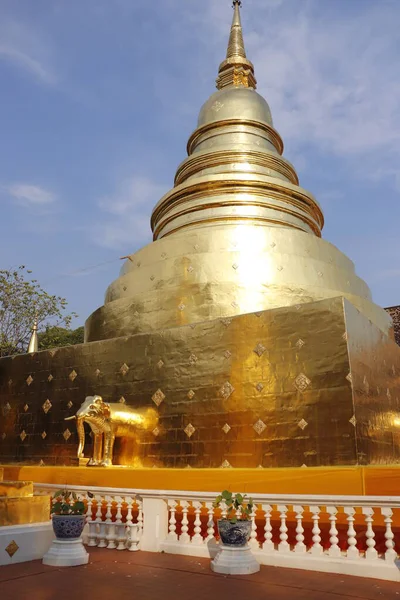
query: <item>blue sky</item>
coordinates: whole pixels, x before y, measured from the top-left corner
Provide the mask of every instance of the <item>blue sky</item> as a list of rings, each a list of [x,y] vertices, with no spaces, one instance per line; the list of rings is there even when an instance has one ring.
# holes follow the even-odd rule
[[[78,315],[77,326],[102,303],[106,286],[119,275],[120,258],[151,240],[149,221],[151,209],[171,186],[177,166],[185,156],[186,140],[195,127],[200,106],[213,91],[218,64],[224,58],[232,13],[228,0],[24,0],[0,0],[0,242],[1,268],[25,264],[50,292],[65,296]],[[248,56],[255,64],[258,88],[270,104],[275,126],[285,140],[285,156],[296,165],[301,185],[315,194],[325,212],[326,224],[322,234],[355,261],[357,273],[370,284],[375,302],[384,306],[400,304],[400,66],[400,1],[392,0],[243,0],[242,17]]]

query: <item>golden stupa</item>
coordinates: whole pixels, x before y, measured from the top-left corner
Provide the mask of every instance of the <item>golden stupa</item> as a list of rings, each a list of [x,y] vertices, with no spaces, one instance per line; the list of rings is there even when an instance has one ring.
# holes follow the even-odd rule
[[[274,128],[269,105],[257,92],[253,65],[246,57],[240,17],[240,3],[236,0],[226,59],[220,64],[216,91],[200,109],[197,127],[187,143],[188,156],[177,169],[174,188],[161,199],[154,209],[151,220],[154,242],[128,258],[118,279],[108,287],[104,305],[90,316],[86,323],[86,341],[92,341],[158,330],[162,328],[311,302],[341,296],[346,298],[385,333],[389,332],[391,320],[387,313],[372,302],[369,287],[355,274],[353,263],[329,243],[320,238],[324,222],[322,210],[312,194],[300,187],[295,168],[283,156],[283,142]]]
[[[300,187],[295,169],[283,156],[283,143],[273,125],[269,104],[257,93],[254,67],[246,56],[240,17],[240,0],[236,0],[226,59],[220,64],[216,91],[201,108],[196,131],[188,138],[188,156],[177,169],[174,188],[157,203],[151,218],[154,241],[126,259],[118,279],[107,288],[105,304],[88,317],[83,345],[0,360],[1,392],[4,422],[0,437],[0,458],[4,462],[41,460],[43,465],[73,465],[77,444],[76,432],[64,419],[74,414],[87,395],[100,394],[105,401],[157,409],[158,423],[154,429],[140,431],[134,443],[122,439],[115,447],[116,463],[133,467],[118,475],[118,469],[79,468],[79,475],[64,470],[47,474],[47,479],[75,483],[181,489],[211,489],[248,482],[254,492],[271,490],[274,467],[280,471],[278,491],[305,491],[298,481],[306,481],[307,492],[339,492],[337,482],[350,494],[383,489],[382,476],[369,470],[375,484],[368,488],[364,480],[364,467],[397,465],[400,460],[400,349],[393,340],[391,319],[383,309],[373,303],[368,287],[355,273],[353,263],[336,248],[321,238],[323,212],[312,194]],[[322,468],[312,486],[305,466]],[[22,469],[21,476],[36,479],[32,471]],[[331,472],[336,474],[328,487],[322,485]],[[24,419],[33,406],[32,426]]]

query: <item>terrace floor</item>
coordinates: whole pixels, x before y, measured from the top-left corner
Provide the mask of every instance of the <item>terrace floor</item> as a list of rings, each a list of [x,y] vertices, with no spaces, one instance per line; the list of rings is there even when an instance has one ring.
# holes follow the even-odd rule
[[[215,574],[210,570],[209,559],[141,552],[120,552],[113,550],[90,548],[90,561],[88,565],[63,569],[43,566],[40,560],[0,567],[0,600],[19,600],[25,598],[32,600],[87,600],[93,598],[97,600],[108,599],[116,600],[130,598],[137,600],[179,600],[186,597],[190,600],[241,598],[248,600],[277,600],[282,599],[325,600],[352,599],[384,600],[400,598],[400,584],[354,577],[261,566],[260,573],[247,576],[227,576]]]

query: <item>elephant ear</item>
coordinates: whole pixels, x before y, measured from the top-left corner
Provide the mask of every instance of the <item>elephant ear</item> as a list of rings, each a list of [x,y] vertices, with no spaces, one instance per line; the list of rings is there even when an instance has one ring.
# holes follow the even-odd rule
[[[108,419],[110,418],[111,413],[110,406],[108,403],[102,402],[102,412],[105,418]]]

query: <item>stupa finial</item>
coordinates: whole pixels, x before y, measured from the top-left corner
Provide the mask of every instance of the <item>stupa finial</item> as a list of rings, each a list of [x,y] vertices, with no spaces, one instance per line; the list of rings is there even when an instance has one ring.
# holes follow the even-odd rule
[[[233,5],[234,13],[230,33],[227,51],[226,58],[220,66],[217,81],[217,88],[220,89],[230,85],[256,88],[256,80],[254,76],[254,69],[253,65],[247,58],[244,43],[240,12],[240,8],[242,4],[241,0],[233,0]]]
[[[240,56],[246,58],[241,20],[240,14],[241,0],[234,0],[233,4],[234,14],[230,34],[226,58],[230,58],[236,56]]]
[[[33,323],[31,336],[30,339],[28,346],[27,353],[34,353],[38,351],[38,323],[37,316],[35,316]]]

